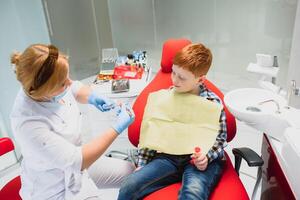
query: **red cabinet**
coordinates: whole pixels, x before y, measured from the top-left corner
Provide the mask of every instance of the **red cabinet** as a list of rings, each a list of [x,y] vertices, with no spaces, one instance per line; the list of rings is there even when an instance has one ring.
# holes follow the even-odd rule
[[[281,168],[277,158],[271,145],[267,135],[264,134],[263,138],[262,147],[262,157],[264,161],[264,164],[262,168],[262,180],[261,199],[264,200],[292,200],[296,199],[293,193],[283,172]]]

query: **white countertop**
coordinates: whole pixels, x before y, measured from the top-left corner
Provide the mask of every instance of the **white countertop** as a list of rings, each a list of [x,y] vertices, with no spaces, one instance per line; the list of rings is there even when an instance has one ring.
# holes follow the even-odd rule
[[[285,141],[281,142],[278,140],[271,137],[268,137],[268,138],[273,149],[276,157],[278,161],[281,168],[282,169],[287,181],[289,184],[296,198],[296,199],[300,199],[300,179],[298,174],[299,168],[296,166],[300,164],[300,159],[296,157],[290,157],[293,155],[287,155]],[[295,164],[296,161],[296,165]]]
[[[139,95],[143,89],[147,86],[151,79],[151,74],[152,72],[150,67],[149,70],[150,71],[145,72],[142,77],[141,79],[130,79],[129,81],[130,85],[129,88],[130,88],[128,92],[112,93],[111,89],[112,81],[102,82],[98,84],[93,84],[94,80],[95,80],[96,76],[92,76],[85,79],[81,80],[83,83],[88,84],[98,92],[101,94],[111,98],[126,98],[135,97]]]

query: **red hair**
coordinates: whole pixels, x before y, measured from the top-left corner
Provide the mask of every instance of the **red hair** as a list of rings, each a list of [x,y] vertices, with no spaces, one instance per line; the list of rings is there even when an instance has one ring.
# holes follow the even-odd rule
[[[60,52],[56,61],[54,70],[52,74],[44,84],[37,88],[34,88],[34,82],[37,75],[43,64],[49,55],[49,49],[48,45],[38,44],[33,44],[28,47],[23,53],[14,52],[11,56],[11,63],[15,65],[15,71],[17,79],[21,83],[26,94],[36,101],[42,101],[47,100],[46,96],[58,90],[65,81],[68,75],[68,70],[69,66],[67,57]]]
[[[192,72],[195,76],[199,76],[206,75],[211,65],[212,61],[212,55],[211,51],[202,44],[198,43],[200,44],[192,44],[188,45],[185,47],[175,55],[173,62],[173,64]]]

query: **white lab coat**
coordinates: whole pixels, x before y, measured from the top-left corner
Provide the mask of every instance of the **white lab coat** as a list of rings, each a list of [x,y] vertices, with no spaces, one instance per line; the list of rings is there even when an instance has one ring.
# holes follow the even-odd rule
[[[64,98],[65,104],[63,105],[52,102],[37,102],[28,97],[21,88],[16,98],[11,115],[11,122],[14,135],[16,140],[20,146],[23,157],[21,168],[21,175],[22,187],[20,193],[21,197],[25,200],[58,199],[85,199],[89,197],[97,196],[97,188],[86,172],[81,172],[82,159],[80,130],[81,132],[81,115],[74,97],[81,86],[80,82],[74,81]],[[83,193],[82,188],[87,189]]]

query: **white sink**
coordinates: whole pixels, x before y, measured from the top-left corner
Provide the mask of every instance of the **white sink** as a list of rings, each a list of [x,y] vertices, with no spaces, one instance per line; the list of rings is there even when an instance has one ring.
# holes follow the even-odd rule
[[[282,97],[268,90],[256,88],[244,88],[240,89],[237,89],[229,92],[225,95],[224,100],[227,107],[230,111],[236,118],[261,131],[269,135],[278,140],[283,141],[283,134],[288,127],[292,127],[300,129],[300,110],[290,107],[286,107],[286,100]]]
[[[275,114],[277,111],[281,112],[281,108],[282,108],[287,104],[284,98],[268,90],[256,88],[243,88],[241,89],[237,89],[229,92],[225,95],[224,100],[226,105],[232,114],[238,119],[247,123],[252,124],[256,124],[265,123],[268,118],[271,114]],[[279,110],[278,108],[279,105]]]

